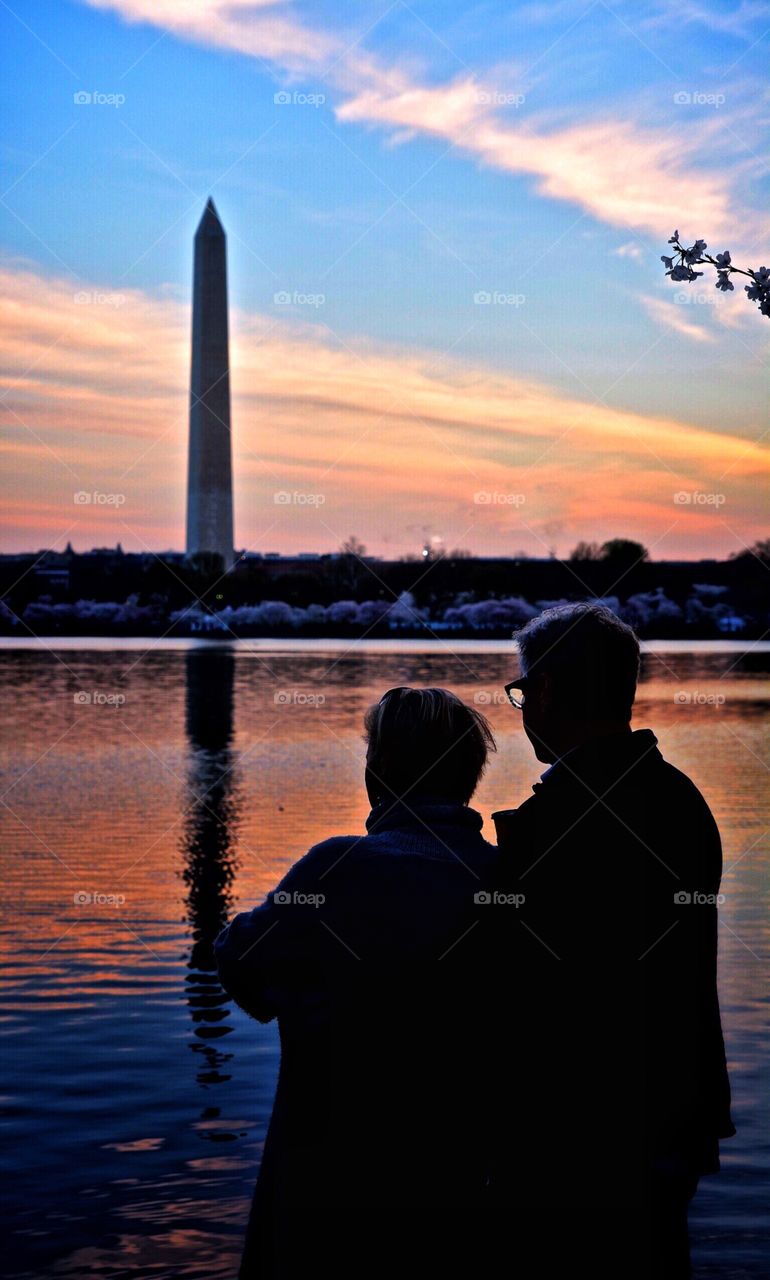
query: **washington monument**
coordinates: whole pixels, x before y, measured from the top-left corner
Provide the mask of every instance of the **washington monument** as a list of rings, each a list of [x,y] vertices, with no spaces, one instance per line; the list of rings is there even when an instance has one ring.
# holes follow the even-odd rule
[[[186,550],[188,556],[200,553],[215,553],[222,557],[224,571],[231,569],[234,559],[227,283],[226,237],[213,201],[209,198],[194,238],[193,309],[189,431]]]

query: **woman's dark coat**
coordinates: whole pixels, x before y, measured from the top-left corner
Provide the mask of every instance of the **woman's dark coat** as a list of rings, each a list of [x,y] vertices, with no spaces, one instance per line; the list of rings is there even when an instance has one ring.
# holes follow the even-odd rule
[[[263,1023],[278,1017],[282,1052],[278,1087],[249,1225],[240,1277],[293,1277],[330,1267],[334,1273],[367,1275],[387,1255],[405,1276],[436,1264],[438,1244],[449,1262],[486,1178],[481,1136],[487,1111],[486,1066],[478,1038],[483,1014],[478,995],[478,916],[485,906],[473,900],[488,887],[496,850],[481,837],[481,816],[464,806],[425,802],[378,806],[369,814],[366,836],[333,838],[314,847],[290,871],[260,907],[235,917],[214,946],[222,982],[241,1007]]]

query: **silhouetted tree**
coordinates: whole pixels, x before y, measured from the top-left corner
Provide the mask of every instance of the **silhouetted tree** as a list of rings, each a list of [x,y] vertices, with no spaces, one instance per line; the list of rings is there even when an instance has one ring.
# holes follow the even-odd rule
[[[646,548],[640,543],[630,539],[616,538],[605,542],[600,549],[600,559],[618,566],[624,565],[629,567],[633,565],[642,563],[648,559],[649,554]]]
[[[597,561],[603,558],[602,550],[597,542],[590,542],[580,541],[571,552],[568,559],[573,562]]]
[[[354,534],[343,541],[340,547],[340,554],[346,556],[354,556],[362,558],[366,555],[367,548]]]
[[[359,590],[365,581],[371,585],[373,581],[372,575],[368,571],[364,562],[367,548],[355,535],[351,535],[341,543],[336,575],[338,584],[342,589],[355,593]]]
[[[756,541],[751,547],[731,554],[730,559],[742,559],[752,556],[765,564],[770,565],[770,537]]]

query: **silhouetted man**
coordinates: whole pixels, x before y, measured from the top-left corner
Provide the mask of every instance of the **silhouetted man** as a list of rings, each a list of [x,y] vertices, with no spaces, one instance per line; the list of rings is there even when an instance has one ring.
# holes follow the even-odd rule
[[[722,845],[710,810],[692,781],[664,760],[650,729],[630,730],[639,663],[639,644],[632,630],[598,604],[573,604],[546,610],[517,635],[522,673],[506,687],[538,759],[549,766],[522,807],[494,814],[500,848],[499,889],[524,899],[514,913],[504,906],[489,908],[502,993],[510,992],[510,1007],[500,998],[498,1126],[491,1183],[501,1218],[516,1211],[541,1259],[532,1276],[579,1274],[664,1280],[689,1276],[687,1208],[701,1174],[719,1170],[718,1139],[734,1134],[716,985],[717,911]]]

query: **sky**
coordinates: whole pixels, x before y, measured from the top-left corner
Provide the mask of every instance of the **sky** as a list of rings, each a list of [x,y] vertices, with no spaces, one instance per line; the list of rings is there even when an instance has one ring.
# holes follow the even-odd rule
[[[236,545],[249,551],[331,552],[353,534],[378,556],[418,553],[423,543],[480,554],[566,555],[579,539],[638,538],[656,559],[727,556],[768,535],[770,324],[746,298],[739,277],[733,295],[716,292],[712,268],[693,286],[671,284],[659,259],[674,229],[749,268],[769,265],[770,2],[553,0],[549,3],[357,0],[347,5],[261,0],[16,0],[0,6],[3,131],[0,209],[0,474],[3,491],[0,551],[121,545],[127,550],[182,549],[184,540],[192,236],[210,194],[228,235]]]

